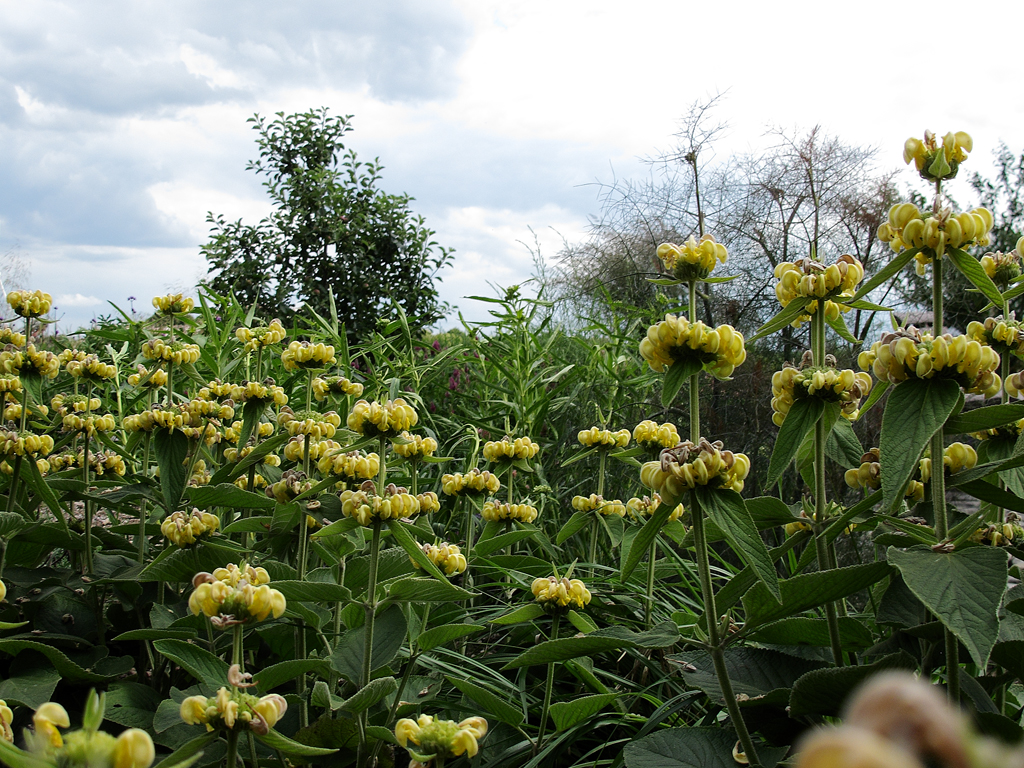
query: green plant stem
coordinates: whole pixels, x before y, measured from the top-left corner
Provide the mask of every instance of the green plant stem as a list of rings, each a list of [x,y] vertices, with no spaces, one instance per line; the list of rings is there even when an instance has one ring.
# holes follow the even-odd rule
[[[361,686],[365,687],[370,681],[373,669],[372,655],[376,602],[376,590],[378,571],[378,563],[382,522],[376,518],[372,522],[372,531],[367,584],[367,591],[365,607],[364,642],[364,655],[361,682]],[[360,755],[365,754],[365,729],[367,721],[367,711],[362,711],[358,716],[360,727],[360,737],[361,743],[359,749]],[[383,459],[381,466],[383,475]]]
[[[89,574],[93,573],[92,517],[92,502],[87,498],[84,502],[85,534],[85,573]],[[90,437],[88,429],[86,428],[84,438],[83,468],[83,478],[86,490],[88,492],[89,476],[89,459]],[[91,397],[93,389],[91,384],[87,387],[85,418],[87,423],[91,413]]]
[[[237,764],[237,758],[238,732],[232,729],[228,730],[226,739],[227,743],[226,768],[236,768]]]
[[[553,690],[555,666],[554,662],[549,662],[547,666],[547,672],[543,702],[540,718],[538,735],[534,747],[534,754],[539,753],[544,741],[546,726]],[[558,639],[559,635],[560,616],[556,613],[552,618],[552,626],[550,640],[554,641]]]
[[[690,440],[695,444],[699,443],[701,434],[700,423],[699,382],[699,372],[690,377],[688,386],[689,394]],[[689,322],[694,323],[697,310],[697,296],[696,281],[689,281]]]
[[[652,625],[654,585],[655,577],[655,568],[657,553],[657,538],[650,544],[649,554],[646,593],[645,614],[645,628],[650,629]]]
[[[715,597],[710,568],[707,539],[704,527],[703,511],[700,506],[695,493],[690,493],[691,516],[698,571],[707,620],[707,631],[715,673],[740,744],[751,766],[761,765],[730,681],[725,660],[723,639],[720,635]]]
[[[232,652],[232,665],[239,665],[239,672],[244,672],[243,632],[243,626],[237,623],[232,629],[233,633]]]
[[[139,564],[144,563],[146,543],[146,526],[148,519],[148,501],[144,496],[140,502],[139,513],[139,529],[136,542]],[[148,472],[151,450],[152,432],[146,431],[144,439],[144,444],[142,468],[142,478],[148,478]],[[148,402],[149,409],[152,409],[153,391],[149,389]]]
[[[958,709],[960,698],[959,663],[959,642],[955,635],[946,627],[944,633],[947,679],[947,691],[950,702]]]

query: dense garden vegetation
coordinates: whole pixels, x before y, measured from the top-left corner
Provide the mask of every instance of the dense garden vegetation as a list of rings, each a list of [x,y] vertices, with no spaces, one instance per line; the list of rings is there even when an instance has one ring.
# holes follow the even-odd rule
[[[818,248],[773,263],[774,316],[750,330],[700,319],[713,290],[729,284],[729,249],[703,230],[656,249],[662,274],[652,284],[683,301],[666,315],[606,301],[587,327],[564,334],[549,303],[512,289],[489,301],[492,320],[440,335],[423,334],[396,302],[373,333],[353,342],[330,292],[322,313],[308,306],[286,325],[214,291],[156,297],[153,317],[105,323],[71,340],[45,335],[49,296],[36,290],[8,294],[18,319],[1,328],[0,391],[4,391],[0,528],[0,761],[12,766],[405,765],[708,767],[802,761],[803,765],[1018,765],[1024,690],[1024,593],[1016,583],[1024,494],[1024,404],[1012,402],[1024,389],[1010,359],[1024,354],[1024,331],[1007,304],[1021,294],[1020,250],[984,253],[995,220],[985,208],[956,212],[941,190],[972,148],[969,135],[909,139],[905,157],[935,189],[928,204],[896,203],[874,233],[894,254],[868,273],[859,257]],[[912,261],[931,286],[935,334],[900,326],[859,348],[860,314],[887,312],[876,300]],[[943,333],[944,280],[955,272],[991,305],[959,334]],[[878,671],[904,670],[943,688],[965,719],[930,688],[892,677],[854,699],[853,690]],[[842,728],[815,728],[836,718],[849,711]]]

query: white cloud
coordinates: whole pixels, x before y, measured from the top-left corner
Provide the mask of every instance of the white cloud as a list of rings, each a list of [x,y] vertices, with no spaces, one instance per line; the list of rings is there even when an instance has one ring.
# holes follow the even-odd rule
[[[240,88],[246,85],[241,77],[231,70],[221,66],[212,56],[205,54],[186,44],[181,44],[178,49],[179,55],[187,70],[191,74],[201,78],[212,88]]]
[[[86,297],[78,292],[73,294],[60,294],[53,298],[53,305],[61,309],[92,307],[104,304],[104,300],[91,295]]]

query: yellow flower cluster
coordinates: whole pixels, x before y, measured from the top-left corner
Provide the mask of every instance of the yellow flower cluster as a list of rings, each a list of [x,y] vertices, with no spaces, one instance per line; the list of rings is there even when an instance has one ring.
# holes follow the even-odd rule
[[[233,447],[225,448],[223,454],[226,461],[233,463],[245,458],[255,449],[255,446],[247,445],[240,449]],[[263,457],[262,462],[264,465],[277,467],[281,465],[281,457],[272,453],[268,453]],[[297,438],[300,442],[302,438]]]
[[[537,603],[541,604],[548,613],[562,613],[573,607],[581,609],[586,607],[591,601],[592,595],[582,581],[565,577],[560,578],[551,576],[544,578],[537,578],[532,583],[531,590]]]
[[[79,413],[83,413],[87,411],[98,410],[101,405],[101,400],[97,397],[89,398],[84,395],[68,394],[60,393],[51,398],[51,406],[56,412],[62,416],[72,412]]]
[[[959,442],[955,442],[944,448],[943,454],[943,466],[945,475],[952,475],[964,470],[973,468],[977,463],[978,458],[975,449],[969,445]],[[927,484],[930,480],[932,469],[932,460],[929,455],[921,459],[919,468],[922,481]]]
[[[37,435],[28,431],[18,432],[4,429],[0,429],[0,455],[11,457],[16,456],[46,456],[53,450],[54,444],[53,438],[48,435]]]
[[[0,353],[0,372],[12,374],[26,374],[34,372],[44,378],[53,379],[60,373],[60,365],[58,357],[51,352],[37,349],[34,344],[29,344],[25,350],[5,350]]]
[[[1024,358],[1024,323],[1013,319],[1007,321],[1001,316],[985,318],[984,322],[973,321],[968,324],[966,335],[970,338],[986,346],[992,346],[1000,355],[1013,354]]]
[[[355,519],[364,527],[371,526],[375,521],[398,520],[412,517],[421,512],[419,498],[408,493],[406,489],[390,484],[386,487],[384,496],[377,495],[372,482],[366,480],[359,490],[345,490],[340,497],[344,516]]]
[[[206,725],[207,732],[217,729],[238,730],[250,730],[258,734],[264,735],[280,721],[287,709],[286,699],[278,694],[270,694],[260,697],[245,692],[236,688],[221,687],[215,697],[191,696],[183,700],[180,706],[180,716],[185,723],[191,725]]]
[[[345,453],[336,453],[325,456],[319,460],[317,467],[323,475],[334,475],[363,480],[376,478],[380,471],[380,456],[376,453],[366,454],[360,451],[353,451]]]
[[[970,541],[983,545],[992,546],[1008,546],[1015,540],[1020,540],[1024,533],[1020,526],[1009,523],[1004,523],[1000,525],[992,525],[976,530],[970,537]]]
[[[641,483],[662,495],[678,498],[686,490],[700,485],[741,491],[750,469],[750,461],[746,455],[723,450],[722,441],[711,442],[702,437],[698,444],[688,441],[682,442],[674,448],[662,451],[660,460],[645,463],[641,470]]]
[[[221,403],[215,400],[195,398],[180,406],[182,412],[188,416],[188,423],[194,425],[201,423],[205,419],[221,419],[228,420],[234,418],[234,411],[233,404],[229,402]]]
[[[826,402],[837,402],[841,404],[841,415],[851,421],[858,419],[860,401],[870,392],[872,383],[869,374],[848,369],[839,370],[831,366],[796,368],[787,363],[783,370],[775,372],[772,379],[772,394],[773,422],[780,428],[795,401],[814,396]]]
[[[459,722],[434,719],[431,715],[419,715],[417,720],[406,718],[400,719],[395,725],[395,736],[401,746],[407,749],[413,759],[410,763],[410,768],[426,768],[434,759],[440,762],[466,754],[468,758],[475,757],[479,750],[479,740],[483,738],[488,729],[487,721],[481,717],[472,717]],[[407,746],[410,741],[417,746],[416,751]]]
[[[442,542],[438,544],[425,544],[420,547],[431,562],[449,576],[462,573],[467,569],[468,564],[465,556],[457,545]],[[418,569],[421,567],[415,560],[411,560],[413,565]]]
[[[14,734],[11,725],[13,721],[13,712],[7,704],[5,700],[0,700],[0,737],[12,744],[14,740]],[[6,595],[6,587],[3,585],[0,597],[1,602]]]
[[[648,517],[654,514],[660,506],[661,502],[660,494],[654,493],[653,496],[645,496],[642,498],[635,497],[628,500],[625,506],[627,511],[634,516],[638,518]],[[667,522],[672,522],[680,519],[684,512],[684,505],[678,504],[668,517]]]
[[[237,443],[240,437],[243,424],[241,421],[236,421],[224,429],[224,439],[228,442],[233,443]],[[275,431],[275,425],[269,422],[260,422],[254,429],[253,434],[263,438],[273,435]]]
[[[986,440],[999,439],[1016,440],[1024,429],[1024,418],[1017,421],[998,427],[982,431],[969,433],[970,436],[978,440]],[[1007,392],[1010,388],[1009,381],[1015,377],[1012,374],[1007,381]]]
[[[7,294],[7,301],[18,316],[29,318],[37,318],[48,313],[52,305],[52,295],[41,291],[14,290]]]
[[[310,441],[309,450],[310,459],[316,461],[321,459],[341,450],[341,444],[333,440]],[[297,436],[291,438],[286,444],[283,452],[286,460],[299,462],[304,460],[305,441],[303,437]]]
[[[382,403],[377,401],[371,402],[361,399],[356,402],[347,419],[348,428],[357,433],[370,437],[378,436],[395,437],[415,426],[418,421],[418,413],[402,398],[397,398],[393,401],[387,400]]]
[[[418,494],[417,493],[416,498],[419,502],[421,514],[429,514],[440,510],[440,505],[438,497],[435,492],[430,491]]]
[[[309,436],[313,440],[328,439],[334,437],[337,429],[341,424],[341,417],[334,411],[323,414],[310,410],[302,410],[295,412],[289,407],[285,406],[281,410],[278,417],[278,423],[287,430],[288,434],[292,436]]]
[[[260,567],[256,568],[244,563],[239,566],[233,564],[217,569],[212,573],[202,572],[196,575],[193,580],[194,590],[188,601],[189,608],[194,615],[202,613],[211,619],[211,623],[219,629],[252,621],[262,621],[271,616],[278,618],[285,612],[286,600],[282,593],[268,586],[270,578],[266,570]]]
[[[125,476],[127,469],[124,459],[114,451],[103,451],[95,452],[91,451],[89,457],[90,468],[98,476],[109,474],[114,474],[118,476]],[[84,449],[77,452],[67,452],[51,457],[49,461],[49,469],[55,472],[75,468],[82,468],[84,461]]]
[[[224,401],[232,398],[232,394],[238,385],[223,381],[219,379],[214,379],[196,393],[196,399],[208,401]]]
[[[535,443],[528,437],[513,438],[507,434],[499,441],[488,441],[483,447],[483,456],[486,461],[491,462],[522,460],[532,459],[536,456],[540,449],[539,445]]]
[[[657,255],[664,265],[666,270],[677,279],[682,281],[701,280],[709,276],[718,262],[724,264],[729,256],[724,244],[717,243],[712,235],[705,233],[698,242],[692,234],[682,246],[671,243],[662,243],[657,250]]]
[[[267,405],[272,403],[279,406],[284,406],[289,400],[282,387],[275,384],[269,378],[262,383],[250,381],[246,381],[231,390],[231,398],[235,403],[261,402]]]
[[[184,297],[182,293],[176,293],[152,298],[152,306],[160,312],[165,315],[186,314],[191,312],[194,307],[194,299]]]
[[[1004,290],[1021,275],[1021,255],[1024,251],[1024,236],[1017,241],[1016,248],[1008,253],[998,252],[989,252],[981,257],[980,262],[985,272],[1000,290]]]
[[[194,508],[191,514],[187,515],[182,511],[177,511],[168,516],[161,524],[161,531],[166,538],[179,547],[190,547],[199,540],[210,536],[219,529],[220,522],[218,517],[208,512],[201,512]]]
[[[664,423],[660,425],[650,420],[644,420],[635,427],[632,434],[634,440],[641,445],[648,448],[656,449],[671,448],[679,443],[679,435],[676,426],[670,423]]]
[[[986,209],[981,207],[955,215],[948,206],[935,215],[925,216],[912,202],[895,205],[890,211],[888,221],[879,226],[877,233],[880,240],[887,242],[893,251],[898,252],[910,248],[922,248],[921,252],[915,256],[917,274],[924,276],[926,265],[932,262],[937,253],[944,252],[945,247],[962,248],[975,244],[983,246],[990,244],[989,233],[993,224],[992,214]]]
[[[200,357],[200,350],[197,345],[175,341],[169,344],[160,339],[153,339],[145,341],[142,347],[142,354],[145,359],[165,361],[178,365],[196,363]]]
[[[605,500],[602,495],[592,494],[588,496],[576,495],[572,500],[572,507],[578,511],[585,512],[593,511],[606,516],[613,516],[624,517],[626,512],[626,506],[619,500]]]
[[[962,131],[947,133],[939,143],[934,133],[926,130],[923,141],[914,137],[909,138],[905,141],[903,156],[904,162],[908,164],[913,161],[921,177],[929,181],[950,179],[956,176],[959,164],[965,160],[974,146],[970,135]]]
[[[23,391],[23,386],[20,377],[15,374],[9,373],[0,374],[0,392],[5,392],[19,393]]]
[[[674,363],[681,360],[697,359],[709,373],[720,379],[727,379],[736,367],[746,360],[743,336],[730,325],[721,325],[713,329],[700,322],[691,323],[684,317],[667,314],[664,321],[649,327],[646,337],[641,341],[639,352],[655,372],[663,372]]]
[[[954,336],[947,334],[934,338],[929,334],[923,334],[912,326],[884,335],[868,349],[858,355],[858,366],[865,371],[871,370],[878,379],[897,384],[910,378],[928,379],[935,378],[948,378],[955,381],[968,392],[983,394],[986,398],[998,393],[1002,381],[996,371],[1000,364],[1000,356],[994,349],[964,335]]]
[[[585,447],[594,447],[606,449],[625,448],[631,440],[631,432],[627,429],[622,429],[615,432],[595,426],[587,430],[580,431],[577,436],[579,443]]]
[[[238,341],[242,343],[246,352],[254,352],[261,347],[266,348],[282,341],[286,336],[285,329],[279,320],[275,318],[266,326],[258,326],[251,328],[241,327],[236,330],[235,334]]]
[[[87,355],[84,359],[67,361],[66,370],[72,377],[95,383],[104,383],[116,376],[117,370],[115,366],[104,363],[95,355]]]
[[[313,487],[313,482],[307,478],[306,474],[300,470],[294,469],[285,471],[279,480],[266,488],[265,492],[268,497],[275,499],[282,504],[287,504]]]
[[[156,389],[167,385],[167,372],[161,368],[155,368],[152,372],[141,364],[136,367],[136,373],[129,375],[127,381],[130,386],[137,387],[143,387],[149,389]]]
[[[33,716],[34,732],[25,731],[26,744],[32,756],[26,755],[26,765],[99,766],[106,768],[149,768],[155,759],[155,749],[152,739],[145,731],[135,728],[126,729],[116,738],[93,727],[84,727],[63,737],[58,729],[70,727],[70,719],[64,707],[54,702],[45,702],[37,708]],[[9,728],[9,724],[5,724],[4,739]],[[94,690],[89,698],[97,697]],[[1,713],[0,720],[7,714]],[[104,708],[100,702],[100,712]],[[3,708],[10,711],[4,703]]]
[[[500,478],[486,470],[482,471],[474,468],[467,473],[444,474],[442,478],[442,492],[447,495],[467,495],[496,494],[501,487]]]
[[[858,284],[864,279],[864,269],[860,261],[845,253],[833,264],[827,266],[810,258],[798,259],[794,262],[782,262],[775,267],[774,276],[778,280],[774,290],[783,309],[792,301],[799,298],[814,298],[792,324],[796,327],[808,320],[818,310],[820,302],[824,300],[824,310],[827,318],[834,320],[843,312],[849,311],[849,306],[830,300],[853,298]]]
[[[81,416],[73,412],[64,416],[62,422],[63,430],[67,432],[85,432],[90,436],[98,432],[107,432],[116,429],[116,420],[112,414]]]
[[[482,518],[488,522],[515,520],[524,523],[532,523],[538,517],[538,510],[532,505],[508,503],[491,500],[484,503],[481,514]]]
[[[406,442],[400,444],[398,443],[393,444],[393,449],[396,454],[404,458],[409,459],[431,456],[437,451],[438,447],[437,441],[430,437],[424,437],[404,431],[398,436]]]
[[[881,471],[880,458],[880,452],[878,448],[872,448],[861,457],[861,464],[856,468],[852,468],[846,471],[844,477],[846,483],[850,488],[878,490],[881,486],[880,475]],[[919,480],[915,479],[910,481],[905,491],[905,497],[912,502],[919,502],[924,500],[925,491],[924,484]]]
[[[329,377],[316,377],[312,383],[312,391],[317,400],[321,401],[332,395],[340,395],[361,397],[364,390],[363,384],[352,382],[343,376],[331,376]]]
[[[336,363],[335,351],[333,346],[319,343],[292,341],[286,349],[281,353],[281,360],[286,371],[320,369],[328,367]]]
[[[0,345],[5,345],[10,344],[16,347],[24,347],[26,342],[25,335],[8,326],[2,326],[0,329]]]

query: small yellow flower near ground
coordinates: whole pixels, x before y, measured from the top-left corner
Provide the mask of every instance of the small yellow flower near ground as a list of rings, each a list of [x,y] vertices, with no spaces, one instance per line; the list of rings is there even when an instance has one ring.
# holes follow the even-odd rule
[[[634,440],[643,447],[660,450],[666,448],[672,448],[680,442],[678,431],[675,425],[668,423],[658,424],[651,420],[644,420],[635,427],[632,434]]]
[[[488,728],[487,721],[481,717],[470,717],[458,723],[453,721],[439,720],[425,714],[419,716],[417,720],[406,718],[399,720],[395,727],[395,735],[400,745],[405,748],[413,758],[424,765],[436,759],[445,760],[466,754],[469,758],[475,757],[479,750],[479,740],[486,735]],[[415,750],[408,746],[409,741],[416,746]]]
[[[628,429],[622,429],[615,432],[595,426],[589,429],[580,431],[577,436],[579,442],[582,446],[608,450],[627,447],[632,436]]]
[[[573,498],[572,503],[573,508],[581,512],[586,512],[593,511],[605,516],[613,516],[624,517],[626,513],[626,506],[619,500],[605,500],[602,495],[592,494],[589,496],[578,495]]]
[[[287,704],[283,696],[274,693],[259,698],[240,689],[252,685],[240,681],[238,687],[221,687],[215,696],[209,698],[201,695],[187,697],[180,705],[179,713],[183,722],[189,725],[205,724],[207,732],[219,729],[254,732],[263,736],[280,721],[287,709]],[[229,672],[229,680],[239,677],[237,664]]]
[[[536,602],[540,604],[548,613],[564,613],[573,608],[584,609],[591,601],[592,595],[582,581],[565,577],[550,576],[546,578],[537,578],[532,582],[531,589]]]

